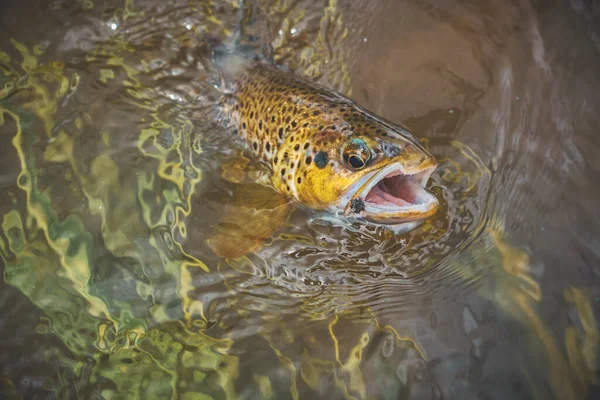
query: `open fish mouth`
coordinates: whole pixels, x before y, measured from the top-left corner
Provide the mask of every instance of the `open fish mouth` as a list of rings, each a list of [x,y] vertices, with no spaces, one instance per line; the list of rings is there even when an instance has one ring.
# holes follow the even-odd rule
[[[405,222],[422,220],[435,214],[439,206],[438,200],[424,188],[437,165],[431,165],[416,171],[404,170],[400,163],[394,163],[367,176],[349,190],[348,196],[344,196],[347,200],[344,212],[345,216],[360,216],[372,222],[386,224],[399,224]]]

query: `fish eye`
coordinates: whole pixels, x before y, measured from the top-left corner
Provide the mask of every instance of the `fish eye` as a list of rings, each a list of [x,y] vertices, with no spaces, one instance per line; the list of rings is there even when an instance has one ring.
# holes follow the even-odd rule
[[[351,168],[356,170],[361,169],[365,167],[369,161],[371,157],[371,152],[368,146],[363,140],[359,139],[354,139],[347,145],[343,152],[343,159],[346,164]]]
[[[359,156],[355,154],[349,155],[348,162],[353,168],[358,169],[364,167],[365,163],[363,159]]]

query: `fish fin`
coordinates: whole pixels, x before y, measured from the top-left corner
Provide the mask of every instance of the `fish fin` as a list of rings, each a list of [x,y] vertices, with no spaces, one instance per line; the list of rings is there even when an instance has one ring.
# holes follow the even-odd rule
[[[250,160],[242,155],[229,160],[224,160],[221,164],[221,177],[225,180],[234,183],[238,184],[246,182],[249,174],[247,169],[250,162]]]
[[[245,151],[240,149],[232,155],[222,156],[219,157],[219,163],[221,170],[221,177],[226,181],[237,184],[249,184],[253,183],[258,184],[272,188],[272,181],[270,172],[257,162],[247,157]]]
[[[262,248],[267,240],[275,233],[284,227],[293,209],[293,205],[288,198],[276,192],[272,189],[258,184],[243,184],[236,187],[235,200],[225,205],[225,209],[216,225],[213,229],[213,233],[207,242],[209,247],[219,256],[229,259],[236,259]]]

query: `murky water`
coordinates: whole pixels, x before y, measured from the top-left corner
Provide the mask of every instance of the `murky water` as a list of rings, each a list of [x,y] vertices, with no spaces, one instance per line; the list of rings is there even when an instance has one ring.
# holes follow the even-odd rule
[[[590,399],[598,395],[600,216],[600,138],[600,7],[596,2],[461,1],[445,2],[258,1],[248,9],[245,36],[272,53],[276,61],[353,97],[362,105],[393,121],[405,123],[441,162],[430,184],[443,205],[437,215],[412,232],[399,236],[371,224],[342,228],[324,217],[279,199],[272,190],[257,183],[264,170],[228,141],[228,133],[211,120],[215,99],[207,40],[226,38],[238,29],[237,1],[58,1],[50,2],[5,2],[0,8],[0,249],[3,277],[0,281],[0,392],[4,398],[239,398]],[[232,259],[216,256],[214,242],[245,255]]]

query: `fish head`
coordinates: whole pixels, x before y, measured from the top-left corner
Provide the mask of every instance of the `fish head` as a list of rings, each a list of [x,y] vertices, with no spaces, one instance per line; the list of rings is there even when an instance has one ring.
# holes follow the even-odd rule
[[[439,204],[435,197],[424,188],[438,164],[434,157],[404,128],[369,118],[369,122],[357,128],[348,126],[343,133],[337,132],[320,132],[320,138],[311,155],[310,163],[305,163],[302,184],[295,187],[296,197],[302,202],[316,209],[327,209],[337,214],[342,214],[347,217],[357,217],[381,224],[398,224],[422,220],[433,215],[437,211]]]

